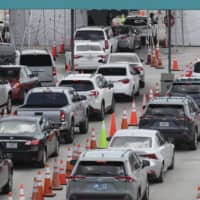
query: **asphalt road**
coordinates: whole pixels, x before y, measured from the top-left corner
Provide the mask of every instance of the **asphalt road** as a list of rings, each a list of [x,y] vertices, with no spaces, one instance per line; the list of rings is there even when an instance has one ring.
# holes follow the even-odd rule
[[[175,162],[175,169],[167,172],[165,176],[164,183],[160,184],[151,184],[150,189],[150,200],[191,200],[196,198],[198,184],[200,184],[200,148],[196,151],[176,151]],[[14,171],[14,180],[13,195],[13,199],[18,199],[19,190],[19,186],[22,182],[25,186],[25,191],[26,199],[30,199],[32,194],[33,178],[36,174],[38,169],[34,168],[30,165],[19,165]],[[167,50],[162,48],[162,55],[163,61],[165,68],[162,70],[155,69],[148,66],[145,67],[146,73],[146,88],[142,90],[140,96],[136,100],[138,115],[139,117],[140,112],[142,97],[143,92],[146,92],[150,86],[155,86],[155,82],[160,80],[160,74],[163,72],[167,72]],[[177,56],[179,63],[181,67],[187,64],[197,56],[199,55],[199,48],[185,48],[183,49],[178,49]],[[118,129],[120,126],[123,110],[127,110],[128,116],[130,116],[131,108],[131,102],[127,102],[121,100],[116,103],[116,110],[115,112],[117,121]],[[65,74],[63,58],[59,57],[56,62],[56,66],[58,70],[58,77],[60,78]],[[99,140],[101,129],[101,122],[92,121],[89,125],[90,129],[95,127],[97,140],[98,142]],[[90,137],[90,133],[84,135],[76,134],[75,143],[80,143],[85,145],[86,137]],[[66,191],[64,186],[62,191],[56,191],[56,197],[52,198],[52,200],[57,199],[64,200]],[[65,159],[66,157],[66,145],[61,145],[60,153],[59,157]],[[105,119],[106,129],[109,134],[111,115],[106,115]],[[140,56],[146,59],[145,50],[141,50],[143,51],[139,52]],[[53,157],[48,162],[51,167],[51,171],[53,168]],[[7,196],[2,194],[0,197],[1,200],[6,200]],[[44,178],[44,169],[42,169],[43,175]]]

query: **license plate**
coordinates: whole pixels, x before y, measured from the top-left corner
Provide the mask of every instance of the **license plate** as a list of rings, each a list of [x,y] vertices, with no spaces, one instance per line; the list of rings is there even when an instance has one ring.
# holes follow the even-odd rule
[[[17,143],[6,143],[6,148],[16,149],[18,147]]]
[[[106,191],[108,188],[107,184],[103,183],[98,183],[94,185],[93,188],[94,190],[99,191]]]
[[[160,122],[160,126],[164,127],[168,127],[169,126],[169,122]]]

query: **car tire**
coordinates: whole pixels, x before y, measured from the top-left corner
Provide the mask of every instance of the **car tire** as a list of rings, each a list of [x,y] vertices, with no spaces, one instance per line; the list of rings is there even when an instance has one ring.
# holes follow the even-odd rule
[[[13,182],[13,171],[11,168],[11,171],[9,173],[8,181],[6,185],[2,188],[2,193],[5,194],[9,194],[7,193],[12,192]]]
[[[12,111],[12,98],[10,94],[9,93],[7,103],[7,107],[6,110],[7,108],[7,112],[9,115]]]
[[[85,116],[85,120],[84,121],[80,123],[79,127],[79,131],[81,134],[85,134],[88,133],[88,128],[89,124],[88,120],[88,116]]]
[[[103,102],[102,101],[100,112],[98,117],[99,121],[105,120],[104,119],[105,115],[105,107]]]
[[[198,140],[197,131],[195,131],[193,140],[190,146],[191,151],[192,150],[196,150],[198,147]]]
[[[140,84],[140,88],[144,88],[145,86],[145,82],[141,80],[140,79],[139,86]]]
[[[112,114],[115,110],[115,101],[113,96],[112,99],[111,107],[108,113]]]
[[[65,136],[65,142],[68,143],[72,143],[74,139],[74,133],[75,129],[74,131],[75,127],[74,120],[72,118],[71,122],[71,125],[69,130],[67,132]]]
[[[157,182],[162,183],[164,180],[164,175],[163,177],[164,173],[164,164],[163,164],[161,169],[159,177],[157,178]]]
[[[44,148],[42,151],[42,157],[38,164],[39,164],[40,169],[41,168],[44,168],[46,164],[47,160],[47,152]]]
[[[142,200],[149,200],[149,183],[147,183],[146,189],[144,194]]]
[[[59,141],[60,140],[56,139],[56,145],[55,150],[53,154],[53,156],[58,156],[59,155],[59,151],[60,147]]]
[[[174,169],[175,163],[175,152],[173,152],[172,160],[170,166],[167,168],[170,170]]]

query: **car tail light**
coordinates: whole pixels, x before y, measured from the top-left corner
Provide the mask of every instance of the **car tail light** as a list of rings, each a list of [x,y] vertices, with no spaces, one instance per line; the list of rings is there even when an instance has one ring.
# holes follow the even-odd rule
[[[65,112],[64,111],[60,111],[60,121],[63,122],[65,121]]]
[[[73,59],[74,57],[74,59],[78,59],[82,57],[84,57],[79,55],[74,55]]]
[[[33,139],[35,140],[28,141],[24,144],[26,145],[37,145],[41,142],[37,139]]]
[[[131,81],[128,79],[122,79],[124,80],[120,80],[118,81],[124,84],[127,84]]]
[[[176,116],[177,121],[178,120],[182,120],[191,121],[193,119],[187,116]]]
[[[109,44],[108,40],[105,40],[105,49],[109,49]]]
[[[13,88],[20,88],[21,85],[19,81],[17,82],[13,85]]]
[[[57,72],[56,67],[53,67],[52,72],[53,76],[56,76]]]
[[[80,180],[86,178],[85,176],[70,176],[66,178],[69,178],[67,179],[74,180]]]
[[[140,156],[151,159],[156,159],[157,161],[158,158],[156,154],[145,154]]]
[[[134,178],[133,178],[129,176],[119,176],[115,177],[116,179],[123,180],[129,182],[134,182],[135,181]]]
[[[91,91],[89,95],[92,96],[93,96],[97,97],[99,94],[100,93],[96,90],[92,90],[94,91]]]
[[[13,113],[14,116],[17,116],[18,112],[17,114],[17,110],[16,109]]]

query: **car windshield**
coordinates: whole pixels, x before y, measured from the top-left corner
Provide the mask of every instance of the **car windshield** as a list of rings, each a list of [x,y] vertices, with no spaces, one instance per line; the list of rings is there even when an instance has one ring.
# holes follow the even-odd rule
[[[125,76],[126,74],[126,68],[116,67],[107,67],[105,68],[99,68],[97,73],[99,73],[105,76]]]
[[[144,114],[155,115],[162,115],[166,116],[164,115],[177,116],[183,116],[184,114],[184,109],[183,105],[171,105],[173,104],[167,105],[156,105],[150,104],[147,109],[146,113]]]
[[[172,85],[171,92],[184,93],[182,94],[195,93],[200,93],[200,83],[176,83]]]
[[[64,93],[52,92],[35,92],[37,93],[32,93],[29,95],[26,103],[26,107],[49,107],[47,108],[54,107],[62,107],[68,105],[68,102],[65,94]]]
[[[0,68],[0,79],[14,80],[19,79],[20,69],[21,68]]]
[[[138,63],[139,61],[136,55],[110,55],[109,63],[125,62],[132,63]]]
[[[147,25],[147,18],[145,18],[141,17],[143,18],[137,17],[133,18],[127,18],[125,22],[126,25],[139,26],[143,26]]]
[[[77,31],[75,36],[75,40],[104,40],[104,36],[103,31],[87,30],[83,30],[81,31]]]
[[[36,122],[32,121],[18,120],[14,119],[16,120],[12,120],[4,121],[0,122],[0,134],[7,134],[5,135],[12,134],[17,135],[21,133],[35,133],[37,129],[37,127]]]
[[[194,72],[196,73],[200,73],[200,62],[198,62],[194,64]]]
[[[83,80],[63,80],[65,81],[61,81],[61,84],[60,82],[59,86],[63,86],[70,87],[74,88],[74,90],[79,91],[89,91],[94,89],[93,83],[91,81]]]
[[[75,173],[75,175],[92,176],[102,176],[106,177],[119,176],[125,176],[124,162],[110,161],[81,161],[79,164]]]
[[[101,47],[97,45],[77,45],[76,47],[76,51],[101,51]]]
[[[33,67],[37,67],[52,66],[52,63],[50,55],[44,55],[32,54],[30,55],[21,55],[20,62],[21,65],[24,65]]]
[[[112,147],[126,147],[143,148],[151,148],[152,146],[152,138],[148,137],[144,137],[140,136],[141,137],[134,136],[128,137],[130,136],[124,136],[122,137],[115,137],[112,141],[110,145]]]

